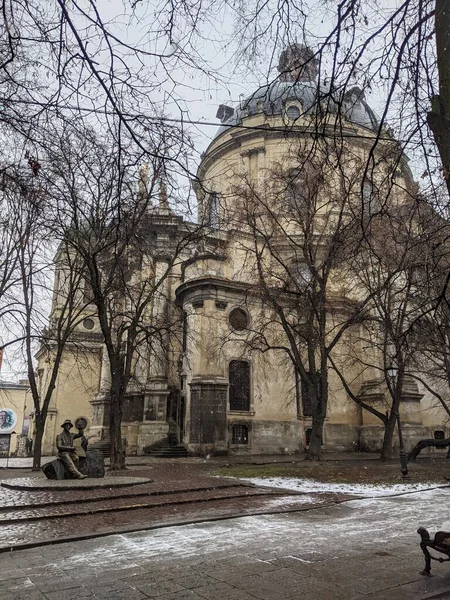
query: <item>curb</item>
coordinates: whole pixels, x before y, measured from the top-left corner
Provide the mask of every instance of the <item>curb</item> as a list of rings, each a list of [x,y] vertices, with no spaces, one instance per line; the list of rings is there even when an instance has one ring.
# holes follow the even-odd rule
[[[0,553],[13,552],[30,549],[38,547],[74,542],[130,533],[135,533],[145,531],[150,531],[172,527],[186,526],[195,524],[204,523],[216,522],[255,516],[267,516],[287,513],[302,512],[309,512],[315,510],[327,508],[350,501],[362,498],[352,498],[339,500],[335,502],[307,507],[302,509],[272,510],[273,511],[250,512],[245,514],[239,513],[231,515],[203,518],[181,520],[169,523],[163,523],[154,525],[132,526],[119,527],[93,533],[65,536],[54,539],[45,539],[34,542],[28,542],[0,547]]]
[[[146,485],[155,481],[148,478],[140,478],[146,480],[111,483],[89,483],[85,485],[72,485],[65,488],[61,486],[50,485],[36,486],[30,486],[15,484],[9,484],[7,480],[1,482],[0,486],[11,490],[28,492],[33,491],[59,491],[63,492],[70,491],[79,491],[99,489],[105,488],[112,489],[142,485]],[[78,480],[67,479],[67,481],[73,482]],[[91,478],[94,479],[103,479],[101,478]]]
[[[135,498],[145,496],[154,497],[184,493],[201,492],[224,489],[229,489],[241,487],[255,487],[250,484],[238,483],[231,483],[231,484],[220,486],[213,486],[194,488],[188,488],[169,490],[165,490],[128,494],[121,496],[99,496],[95,498],[88,498],[49,501],[39,505],[39,507],[61,506],[68,504],[88,504],[86,503],[105,501],[115,499],[119,497]],[[32,509],[36,508],[36,503],[31,503],[29,504],[22,504],[18,506],[6,506],[0,509],[0,511],[16,511],[24,509]],[[59,488],[58,491],[64,491]]]

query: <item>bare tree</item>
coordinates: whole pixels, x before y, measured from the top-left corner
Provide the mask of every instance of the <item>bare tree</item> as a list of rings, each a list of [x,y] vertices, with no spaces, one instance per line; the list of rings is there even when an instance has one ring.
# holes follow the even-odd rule
[[[67,292],[64,298],[54,297],[55,308],[52,322],[47,325],[47,301],[51,296],[52,285],[50,274],[53,264],[51,256],[54,251],[53,236],[48,224],[50,202],[47,190],[26,163],[21,171],[9,169],[3,173],[4,181],[2,196],[3,202],[13,208],[9,214],[6,239],[15,252],[5,254],[4,283],[8,272],[15,272],[15,280],[9,279],[10,286],[5,286],[7,304],[3,316],[7,316],[10,339],[8,343],[20,346],[26,359],[28,377],[33,403],[33,417],[35,429],[33,469],[38,470],[40,466],[43,436],[48,412],[64,352],[71,342],[74,330],[85,310],[82,301],[76,293],[80,285],[79,270],[73,268],[67,246],[59,248],[59,260],[72,268],[65,268],[64,288]],[[51,365],[44,379],[39,381],[37,376],[35,354],[38,350],[52,358]]]
[[[141,385],[146,376],[139,373],[141,355],[154,367],[157,361],[166,361],[169,350],[168,333],[175,328],[179,328],[179,314],[172,302],[167,286],[169,275],[179,262],[183,248],[199,234],[195,227],[183,226],[181,218],[175,215],[167,200],[165,162],[159,159],[141,166],[142,154],[132,143],[128,147],[109,137],[101,138],[91,130],[85,130],[81,136],[77,131],[66,132],[48,152],[48,158],[42,172],[52,186],[57,216],[54,230],[80,260],[81,269],[79,275],[85,282],[85,293],[90,309],[94,312],[105,348],[104,364],[109,372],[110,383],[107,397],[111,451],[110,469],[122,469],[125,465],[121,429],[124,402],[129,389]]]
[[[320,458],[322,434],[329,398],[329,371],[330,363],[337,372],[342,344],[349,337],[354,344],[360,324],[369,319],[375,293],[375,289],[362,289],[354,270],[354,258],[361,250],[368,223],[383,206],[382,189],[361,201],[361,173],[357,166],[360,160],[349,144],[339,141],[317,142],[313,145],[304,141],[294,143],[280,165],[274,167],[258,185],[247,179],[232,191],[240,199],[231,220],[245,221],[244,227],[250,234],[242,243],[255,276],[252,292],[270,309],[267,317],[263,310],[260,322],[253,325],[253,334],[248,343],[260,352],[279,351],[286,353],[311,400],[312,428],[308,457],[314,461]],[[385,422],[386,415],[360,399],[356,394],[351,394],[353,400]],[[349,372],[344,381],[351,378]]]

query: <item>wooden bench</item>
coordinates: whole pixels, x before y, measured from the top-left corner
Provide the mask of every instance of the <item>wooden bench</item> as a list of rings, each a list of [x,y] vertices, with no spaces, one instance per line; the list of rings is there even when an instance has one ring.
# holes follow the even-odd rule
[[[431,560],[435,560],[441,563],[443,562],[450,561],[450,532],[438,531],[435,535],[433,540],[431,540],[429,532],[425,528],[421,527],[416,531],[421,537],[420,547],[424,553],[425,559],[425,568],[421,573],[422,575],[431,576]],[[430,555],[429,548],[447,556],[447,558],[437,557]]]

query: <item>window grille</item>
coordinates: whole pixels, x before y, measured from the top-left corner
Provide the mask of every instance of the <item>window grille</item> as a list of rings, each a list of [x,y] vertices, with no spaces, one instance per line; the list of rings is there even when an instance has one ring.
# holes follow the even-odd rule
[[[212,228],[219,228],[219,198],[218,193],[214,192],[209,195],[208,201],[207,224]]]
[[[235,411],[250,411],[250,364],[245,361],[234,360],[230,362],[229,369],[229,400],[230,410]]]
[[[232,445],[248,445],[248,426],[243,424],[237,424],[232,426]]]

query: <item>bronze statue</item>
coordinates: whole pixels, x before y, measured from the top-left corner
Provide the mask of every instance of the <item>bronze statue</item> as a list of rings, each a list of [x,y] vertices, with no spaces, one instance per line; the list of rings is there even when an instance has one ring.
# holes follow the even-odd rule
[[[82,448],[86,451],[88,442],[84,435],[84,431],[80,425],[77,434],[70,433],[70,429],[74,426],[70,420],[65,420],[61,427],[63,428],[63,432],[56,437],[56,444],[58,451],[58,457],[63,463],[65,467],[72,477],[78,479],[84,479],[88,476],[83,474],[78,470],[79,464],[79,458],[75,451],[73,443],[75,439],[81,438],[81,442]]]

